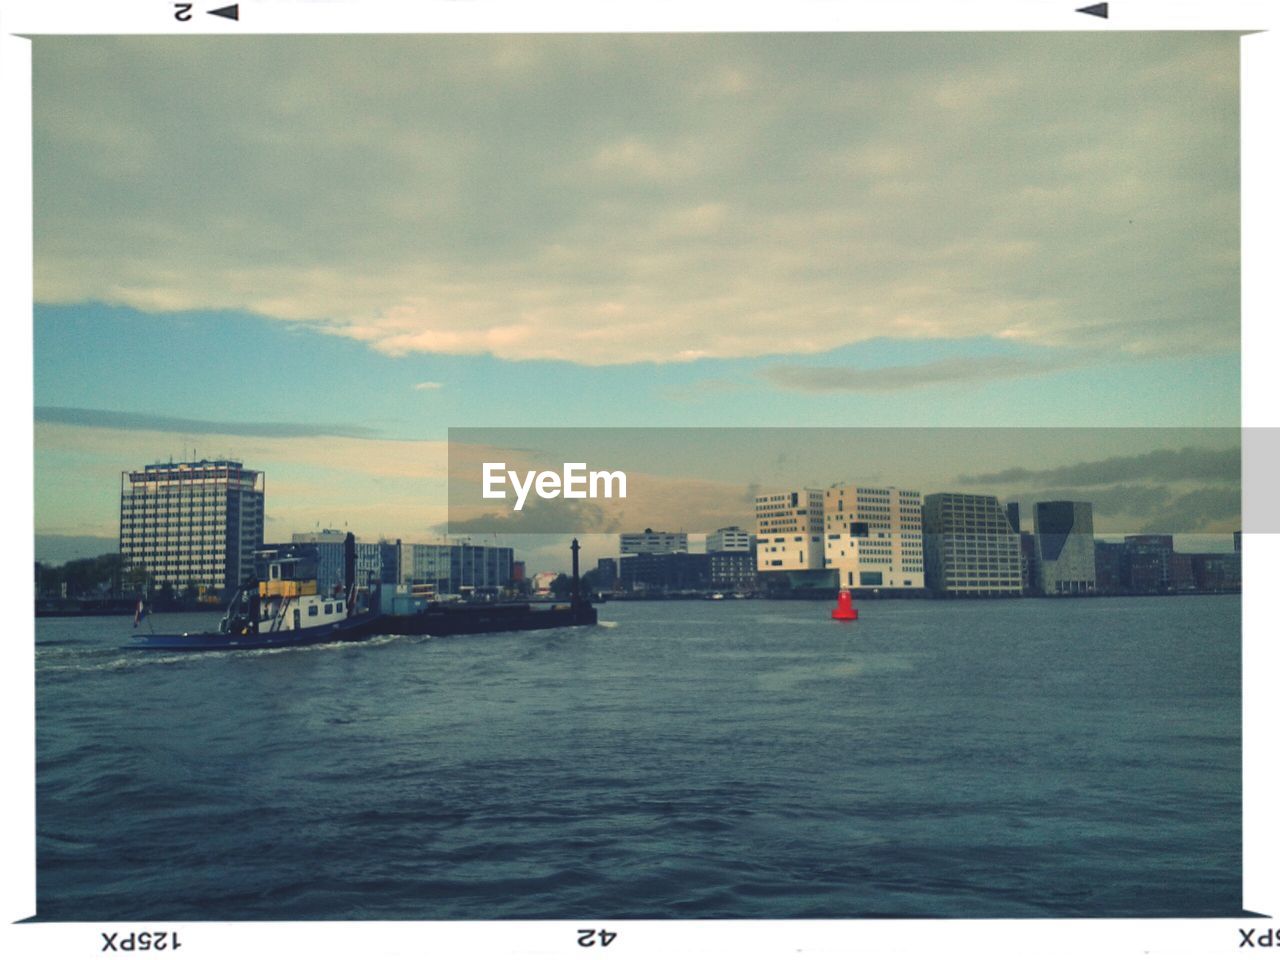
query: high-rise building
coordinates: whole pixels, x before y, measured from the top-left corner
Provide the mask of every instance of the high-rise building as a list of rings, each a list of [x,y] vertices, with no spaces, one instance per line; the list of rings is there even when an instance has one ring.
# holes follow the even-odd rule
[[[752,552],[754,544],[752,535],[747,531],[737,526],[733,526],[718,529],[706,537],[706,550],[707,554],[734,552]]]
[[[641,533],[621,533],[620,538],[620,553],[636,555],[643,554],[658,554],[688,552],[688,533],[656,531],[647,528]]]
[[[1034,510],[1036,557],[1040,589],[1046,596],[1091,594],[1096,592],[1096,573],[1091,502],[1050,501],[1035,503]]]
[[[891,487],[843,485],[831,487],[824,492],[823,515],[825,566],[836,571],[840,588],[921,591],[925,590],[921,497],[919,492]]]
[[[149,464],[140,470],[124,471],[121,477],[120,522],[120,553],[125,564],[142,566],[155,585],[182,589],[192,584],[219,591],[234,589],[254,576],[254,551],[262,544],[263,534],[265,476],[261,471],[246,470],[241,462],[230,460],[203,460],[195,462]]]
[[[1022,566],[1019,535],[1014,528],[1010,514],[1002,509],[995,496],[954,493],[936,493],[924,497],[923,524],[926,583],[933,592],[941,596],[962,597],[1020,596],[1022,592]]]
[[[756,547],[757,569],[760,573],[803,570],[822,570],[825,566],[823,548],[823,491],[815,489],[803,489],[778,493],[765,494],[755,497]]]

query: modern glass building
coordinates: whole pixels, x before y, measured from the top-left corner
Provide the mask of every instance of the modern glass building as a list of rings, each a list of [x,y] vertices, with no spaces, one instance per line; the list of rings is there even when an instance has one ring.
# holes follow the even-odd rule
[[[398,582],[431,585],[437,594],[461,594],[471,590],[494,591],[508,586],[512,579],[513,549],[509,547],[488,546],[458,543],[415,544],[399,543]]]

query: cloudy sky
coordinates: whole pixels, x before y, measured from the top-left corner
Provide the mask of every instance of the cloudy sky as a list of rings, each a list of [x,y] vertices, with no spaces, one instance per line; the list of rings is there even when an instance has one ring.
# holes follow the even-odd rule
[[[37,534],[115,536],[120,470],[170,456],[232,454],[268,471],[268,538],[321,524],[416,539],[444,518],[444,437],[448,426],[1230,426],[1239,424],[1238,39],[1234,34],[1066,34],[140,38],[40,37],[34,42]],[[1055,464],[993,464],[998,469],[1058,467],[1090,457],[1065,449]]]

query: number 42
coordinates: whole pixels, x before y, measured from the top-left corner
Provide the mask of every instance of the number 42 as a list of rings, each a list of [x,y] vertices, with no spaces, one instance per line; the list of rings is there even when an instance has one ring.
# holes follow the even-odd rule
[[[604,947],[609,946],[617,936],[617,932],[610,932],[603,929],[598,931],[593,929],[578,929],[578,946],[585,947],[599,946]]]

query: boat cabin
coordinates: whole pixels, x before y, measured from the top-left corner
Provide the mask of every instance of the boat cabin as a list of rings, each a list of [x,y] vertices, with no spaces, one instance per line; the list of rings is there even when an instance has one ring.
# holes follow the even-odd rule
[[[346,598],[340,596],[320,596],[317,589],[317,563],[314,556],[266,550],[258,553],[255,566],[258,579],[257,633],[265,633],[304,629],[343,621],[348,615]]]

